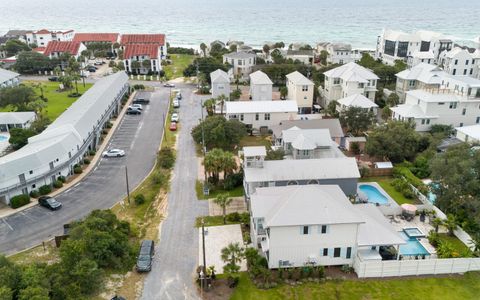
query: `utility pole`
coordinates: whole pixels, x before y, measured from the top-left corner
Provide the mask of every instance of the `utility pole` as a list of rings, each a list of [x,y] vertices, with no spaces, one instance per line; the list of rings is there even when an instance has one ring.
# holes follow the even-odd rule
[[[207,274],[206,271],[206,260],[205,243],[205,233],[204,220],[202,217],[202,240],[203,258],[203,269],[202,271],[204,275],[203,277],[203,281],[205,279]]]
[[[128,204],[130,204],[130,193],[129,188],[128,173],[128,169],[126,165],[125,168],[125,172],[126,180],[127,196]]]

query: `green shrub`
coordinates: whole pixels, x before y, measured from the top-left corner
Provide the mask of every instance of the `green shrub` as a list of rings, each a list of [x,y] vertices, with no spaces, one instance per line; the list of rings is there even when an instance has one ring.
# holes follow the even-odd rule
[[[40,187],[39,190],[40,195],[44,195],[49,194],[52,190],[52,189],[50,185],[44,185]]]
[[[134,90],[144,90],[145,88],[146,87],[142,84],[135,84],[133,87]]]
[[[105,134],[104,135],[108,133],[109,132],[105,129],[102,129],[101,134]]]
[[[59,189],[57,188],[61,188],[63,185],[63,183],[61,181],[57,180],[53,182],[53,187]]]
[[[404,197],[408,199],[412,199],[416,196],[415,195],[410,186],[407,186],[406,188],[401,191]]]
[[[94,156],[96,153],[96,151],[94,150],[90,150],[89,153],[90,156]]]
[[[65,176],[59,176],[58,175],[57,180],[63,183],[67,182],[66,181],[66,180]]]
[[[164,148],[160,150],[158,154],[158,162],[162,168],[166,169],[170,169],[173,168],[175,161],[175,155],[172,149],[170,148]]]
[[[225,191],[226,190],[232,190],[237,187],[242,185],[243,183],[243,179],[244,175],[242,170],[241,172],[236,173],[227,175],[223,183]]]
[[[159,171],[155,171],[155,172],[152,176],[152,180],[154,184],[158,184],[163,186],[164,185],[167,183],[168,179],[168,174],[167,174],[161,170],[157,170]]]
[[[106,127],[108,128],[112,128],[113,126],[113,125],[110,121],[106,123]]]
[[[408,167],[402,166],[395,166],[393,169],[393,175],[396,177],[402,177],[402,176],[410,183],[417,188],[424,186],[424,183],[412,173]]]
[[[144,195],[142,194],[137,194],[134,198],[134,199],[136,205],[140,205],[146,202],[144,201],[146,200]]]
[[[233,222],[237,223],[240,222],[241,218],[239,213],[238,212],[234,212],[229,214],[226,216],[226,218],[228,222],[232,222],[233,224]]]
[[[433,230],[431,230],[428,235],[428,240],[430,244],[434,247],[437,247],[439,243],[439,234]]]
[[[11,208],[18,208],[27,204],[30,203],[30,196],[25,194],[21,194],[13,197],[10,200],[10,204]]]
[[[75,165],[74,168],[74,173],[77,174],[78,174],[82,173],[82,169],[80,165]]]
[[[250,214],[247,212],[245,212],[240,214],[240,222],[246,224],[250,224]]]
[[[83,161],[85,165],[86,163],[86,165],[90,164],[91,161],[89,159],[85,158]]]
[[[34,198],[38,198],[40,195],[38,191],[36,190],[32,190],[31,192],[30,190],[30,194],[29,192],[30,197]]]

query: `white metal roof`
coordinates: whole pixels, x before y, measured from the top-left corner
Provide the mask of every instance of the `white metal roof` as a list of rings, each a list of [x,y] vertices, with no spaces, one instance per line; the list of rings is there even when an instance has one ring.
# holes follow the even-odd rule
[[[406,118],[438,118],[438,116],[427,116],[424,112],[419,105],[418,105],[401,104],[391,108],[391,109],[394,113]]]
[[[305,185],[301,186],[289,186],[279,187],[257,188],[250,198],[252,214],[254,218],[265,218],[265,227],[286,226],[319,225],[346,224],[356,224],[364,222],[364,217],[358,213],[338,185]]]
[[[326,76],[336,78],[341,78],[345,81],[355,81],[366,82],[369,80],[376,80],[380,78],[370,70],[353,62],[351,62],[341,66],[328,71],[323,74]]]
[[[387,161],[385,162],[376,162],[374,163],[376,167],[376,168],[383,169],[388,169],[393,168],[393,164],[391,162]]]
[[[402,79],[407,80],[418,80],[422,82],[433,84],[441,84],[441,77],[447,74],[437,66],[425,63],[420,63],[409,69],[407,69],[396,74],[396,76]]]
[[[281,121],[281,124],[276,126],[272,126],[273,134],[278,137],[282,132],[282,131],[293,127],[297,127],[303,129],[329,129],[330,135],[333,137],[343,137],[344,135],[339,119],[316,119],[312,120],[285,120]]]
[[[417,51],[412,54],[412,57],[420,59],[434,59],[435,56],[434,55],[432,51]]]
[[[364,217],[365,223],[359,225],[358,239],[357,242],[358,246],[373,246],[406,244],[406,241],[402,237],[389,222],[382,213],[375,205],[370,203],[366,204],[355,204],[354,208]]]
[[[268,76],[268,75],[263,72],[259,70],[259,71],[254,72],[249,75],[250,79],[250,84],[268,85],[272,85],[273,83]]]
[[[4,69],[0,68],[0,84],[4,82],[8,81],[12,79],[20,76],[20,74]]]
[[[256,57],[256,54],[251,53],[242,51],[238,51],[240,52],[235,52],[224,54],[223,57],[234,59],[243,59],[252,58]]]
[[[338,100],[338,103],[345,106],[350,107],[357,107],[369,109],[370,108],[376,108],[379,106],[366,97],[360,94],[355,94]]]
[[[458,131],[463,133],[471,138],[472,138],[476,140],[480,140],[480,124],[476,124],[478,125],[474,125],[461,127],[454,128]]]
[[[36,112],[0,112],[0,124],[24,124],[29,121],[34,120],[36,116]]]
[[[284,143],[292,143],[292,145],[295,149],[304,150],[309,150],[314,149],[320,147],[331,147],[334,142],[333,142],[328,129],[301,129],[297,127],[292,127],[292,128],[282,131],[282,139]]]
[[[279,113],[283,112],[287,113],[296,112],[298,111],[298,107],[296,101],[286,100],[288,101],[229,101],[225,102],[225,110],[227,114],[255,113]]]
[[[211,82],[214,83],[230,83],[230,80],[228,74],[224,71],[220,69],[218,69],[210,73]]]
[[[291,81],[296,85],[313,85],[315,84],[311,81],[301,73],[297,71],[295,71],[286,75],[286,78]]]
[[[355,158],[349,157],[337,157],[335,158],[305,159],[296,160],[292,159],[282,160],[264,161],[262,168],[245,168],[245,182],[285,181],[296,180],[316,180],[333,179],[360,178],[360,174],[358,168]]]
[[[245,157],[258,156],[266,156],[266,150],[265,146],[250,146],[246,147],[243,147],[243,152]]]

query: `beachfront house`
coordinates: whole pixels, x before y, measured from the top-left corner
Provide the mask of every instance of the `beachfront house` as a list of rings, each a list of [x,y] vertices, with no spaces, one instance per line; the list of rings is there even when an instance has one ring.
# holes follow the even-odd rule
[[[266,74],[259,70],[249,75],[250,79],[250,90],[249,90],[251,101],[272,101],[272,87],[273,83],[270,79]]]
[[[20,74],[4,69],[0,68],[0,88],[2,88],[16,86],[20,83]]]
[[[223,63],[228,64],[232,67],[229,71],[229,75],[231,79],[233,79],[238,76],[240,79],[247,80],[250,73],[252,73],[253,67],[256,63],[256,54],[240,51],[242,52],[234,52],[228,53],[223,55]]]
[[[350,44],[340,43],[328,43],[319,49],[321,49],[319,55],[322,49],[328,52],[327,61],[328,64],[346,64],[352,62],[357,62],[361,59],[362,53],[357,49],[352,49],[352,46]],[[318,50],[318,45],[317,48]]]
[[[287,61],[289,59],[293,60],[294,62],[297,61],[304,64],[309,65],[313,63],[314,58],[314,54],[313,50],[290,50],[290,49],[286,51],[285,59],[286,57]]]
[[[226,96],[228,99],[230,96],[230,79],[227,73],[220,69],[218,69],[210,73],[211,83],[211,90],[212,98],[216,98],[222,95]]]
[[[347,97],[356,94],[360,94],[373,101],[374,101],[377,88],[377,80],[380,78],[370,70],[353,62],[341,66],[325,72],[324,88],[319,88],[322,95],[322,104],[324,108],[332,101]]]
[[[314,100],[314,83],[299,72],[296,71],[286,75],[286,86],[288,90],[288,94],[287,99],[296,101],[298,107],[298,114],[309,114],[311,113]]]
[[[480,59],[476,59],[476,52],[470,53],[467,49],[463,49],[459,47],[456,47],[451,50],[442,52],[438,63],[443,69],[447,73],[451,75],[457,75],[466,76],[477,77],[478,68],[477,65],[480,65]]]
[[[431,64],[425,63],[419,63],[411,68],[407,69],[396,74],[397,79],[396,84],[396,89],[395,91],[399,97],[400,103],[404,103],[406,98],[406,92],[411,90],[420,89],[426,89],[439,88],[442,82],[442,78],[444,78],[446,74],[440,67]]]

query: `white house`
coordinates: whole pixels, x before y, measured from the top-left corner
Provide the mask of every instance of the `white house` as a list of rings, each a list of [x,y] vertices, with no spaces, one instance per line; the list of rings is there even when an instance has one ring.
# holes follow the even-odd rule
[[[272,101],[272,87],[273,83],[270,79],[266,74],[259,70],[249,75],[250,79],[250,97],[252,101]]]
[[[442,79],[443,83],[441,88],[435,89],[425,89],[408,91],[406,97],[405,103],[392,108],[392,118],[398,120],[407,121],[411,121],[415,123],[417,131],[426,131],[430,130],[431,125],[437,124],[450,125],[454,127],[461,127],[480,123],[480,112],[479,108],[480,102],[480,81],[469,77],[463,78],[461,82],[454,77]]]
[[[259,188],[251,197],[251,236],[254,243],[262,252],[267,259],[269,268],[299,267],[320,265],[324,266],[343,265],[352,265],[357,256],[366,253],[370,258],[374,256],[379,260],[383,260],[378,251],[379,247],[385,245],[398,247],[406,242],[393,228],[377,208],[372,205],[353,205],[337,185],[308,185],[306,186],[292,186]]]
[[[83,43],[72,41],[58,41],[54,40],[49,42],[45,49],[43,54],[51,58],[59,58],[62,54],[67,53],[71,54],[74,58],[78,59],[83,51],[87,49]]]
[[[232,67],[231,72],[229,72],[230,77],[233,78],[237,76],[245,80],[248,79],[248,75],[252,72],[253,67],[256,63],[256,54],[245,52],[234,52],[228,53],[223,55],[223,63],[228,63]]]
[[[218,69],[210,73],[211,83],[212,88],[211,89],[212,97],[215,98],[220,97],[218,96],[223,95],[227,97],[230,97],[230,79],[227,73],[220,69]]]
[[[456,132],[456,138],[464,142],[473,143],[477,144],[480,143],[480,124],[476,124],[476,125],[467,126],[463,127],[459,127],[455,128]]]
[[[296,101],[299,109],[299,114],[307,114],[311,113],[312,108],[313,104],[314,87],[314,83],[304,76],[304,75],[297,71],[291,73],[286,75],[287,80],[286,84],[288,91],[288,99]]]
[[[475,77],[477,76],[478,69],[477,65],[480,65],[480,60],[476,60],[474,56],[476,53],[471,53],[467,50],[459,47],[456,47],[451,50],[442,52],[438,63],[443,69],[447,73],[451,75],[459,75]]]
[[[299,61],[304,64],[310,65],[312,64],[314,59],[314,55],[313,50],[287,50],[286,53],[285,58],[287,59],[291,59],[294,61]]]
[[[151,73],[156,74],[162,69],[161,61],[162,59],[161,48],[159,45],[151,43],[153,44],[128,44],[124,46],[124,52],[123,57],[124,61],[125,69],[128,73],[145,74]]]
[[[399,31],[384,29],[381,34],[377,39],[375,58],[380,59],[385,63],[391,65],[395,64],[395,60],[402,60],[406,62],[409,56],[419,56],[418,52],[431,52],[433,55],[433,63],[436,63],[441,52],[452,49],[453,42],[449,37],[437,32],[427,31],[419,31],[412,33],[407,33]]]
[[[325,76],[324,87],[321,91],[323,98],[323,106],[327,107],[330,102],[336,100],[357,94],[363,95],[373,101],[375,98],[378,76],[368,69],[355,63],[352,62],[330,70],[324,73]]]
[[[129,88],[128,83],[128,76],[123,72],[119,72],[100,79],[62,114],[41,133],[28,139],[28,144],[20,149],[0,158],[0,201],[8,204],[11,197],[20,194],[27,194],[43,185],[49,185],[59,176],[68,176],[72,174],[74,165],[80,162],[88,151],[96,149],[100,141],[103,128],[110,118],[118,113],[121,107],[121,100]]]
[[[273,133],[272,136],[272,140],[275,146],[278,147],[282,145],[282,132],[293,127],[304,129],[328,129],[331,137],[338,145],[342,145],[342,140],[344,139],[344,135],[339,119],[314,119],[312,120],[282,120],[280,124],[271,128]]]
[[[20,128],[24,129],[29,128],[31,124],[36,118],[36,112],[0,112],[0,132],[9,132],[10,129],[15,128]]]
[[[352,62],[357,62],[361,59],[362,53],[357,49],[352,49],[352,46],[350,44],[340,43],[328,43],[319,49],[328,51],[327,63],[332,64],[344,64]],[[317,48],[318,50],[318,45]]]
[[[361,94],[356,94],[343,98],[339,99],[338,102],[337,110],[340,111],[346,110],[350,108],[351,107],[359,107],[372,112],[376,115],[377,113],[378,105],[371,100],[367,98]]]
[[[124,49],[128,45],[138,44],[149,45],[157,45],[159,49],[159,54],[160,52],[159,59],[161,60],[166,59],[168,52],[166,38],[165,34],[156,33],[152,34],[122,34],[120,40],[121,48]]]
[[[35,44],[39,47],[47,47],[48,43],[52,41],[72,41],[74,36],[74,30],[58,31],[51,31],[46,29],[42,29],[37,31],[32,31],[26,32],[26,40],[27,44]]]
[[[228,119],[235,119],[247,125],[247,127],[257,129],[268,128],[272,126],[277,125],[283,120],[293,119],[296,117],[298,109],[297,105],[295,101],[227,101],[225,104],[225,117]]]
[[[399,97],[400,104],[405,102],[405,100],[407,91],[418,89],[424,89],[439,88],[442,82],[442,78],[446,77],[447,73],[443,71],[440,67],[431,64],[425,63],[419,63],[411,68],[407,69],[396,74],[397,79],[396,84],[396,92]]]
[[[408,68],[411,68],[421,63],[434,64],[435,62],[435,56],[432,51],[428,51],[424,52],[417,51],[412,54],[412,55],[407,57],[407,64]]]
[[[0,88],[15,86],[17,86],[20,82],[20,74],[7,70],[0,68]]]

